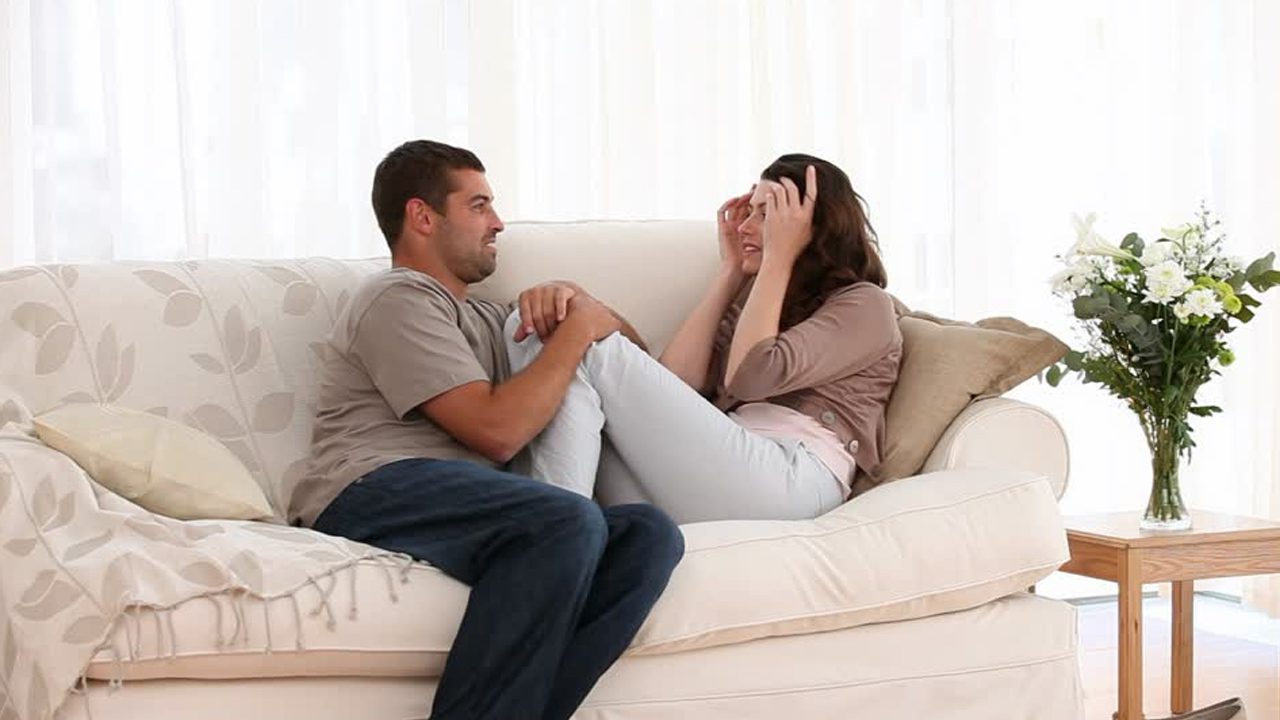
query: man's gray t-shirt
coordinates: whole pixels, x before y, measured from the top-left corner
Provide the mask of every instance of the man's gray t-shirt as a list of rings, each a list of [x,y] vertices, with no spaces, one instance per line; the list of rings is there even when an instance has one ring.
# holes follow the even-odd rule
[[[496,464],[460,443],[421,412],[420,404],[452,389],[474,381],[503,382],[512,374],[501,334],[509,307],[469,297],[461,302],[433,277],[409,268],[393,268],[366,278],[336,321],[325,350],[308,473],[293,491],[289,512],[290,523],[311,526],[322,512],[351,482],[387,463],[406,458],[466,459],[492,466]]]

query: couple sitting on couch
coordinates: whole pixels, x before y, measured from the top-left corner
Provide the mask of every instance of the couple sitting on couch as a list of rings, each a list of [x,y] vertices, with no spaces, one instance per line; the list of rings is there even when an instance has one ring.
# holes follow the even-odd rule
[[[550,282],[521,293],[516,310],[468,297],[467,288],[495,271],[497,234],[503,229],[480,160],[466,150],[419,139],[392,150],[375,171],[372,199],[377,221],[391,248],[392,268],[365,281],[335,324],[326,355],[309,472],[293,496],[289,516],[295,522],[425,560],[473,589],[434,699],[433,718],[567,718],[635,635],[683,553],[682,536],[673,521],[816,517],[844,502],[855,473],[875,469],[884,439],[884,412],[898,371],[902,344],[871,227],[846,175],[830,163],[805,155],[785,155],[768,167],[750,192],[727,201],[717,212],[722,271],[657,361],[627,322],[575,284]]]

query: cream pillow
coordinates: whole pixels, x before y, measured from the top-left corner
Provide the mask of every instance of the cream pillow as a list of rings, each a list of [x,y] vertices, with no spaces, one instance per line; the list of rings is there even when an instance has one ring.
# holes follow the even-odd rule
[[[1011,318],[989,318],[972,324],[940,318],[923,312],[912,312],[896,302],[903,339],[903,355],[899,376],[886,411],[886,443],[881,464],[864,482],[875,484],[912,475],[918,472],[951,422],[973,400],[1003,394],[1063,357],[1069,348],[1051,334]]]
[[[34,422],[39,439],[76,461],[96,482],[152,512],[179,519],[261,519],[274,514],[266,498],[248,470],[222,443],[193,428],[158,416],[116,406],[84,403],[67,405],[35,417]]]

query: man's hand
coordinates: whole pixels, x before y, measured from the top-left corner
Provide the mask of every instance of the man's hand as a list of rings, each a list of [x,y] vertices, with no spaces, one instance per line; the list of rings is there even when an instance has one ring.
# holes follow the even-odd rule
[[[622,321],[603,303],[584,293],[574,295],[568,302],[567,314],[563,323],[566,329],[572,328],[572,332],[578,333],[592,342],[601,340],[622,329]]]
[[[520,294],[518,300],[522,323],[516,332],[513,339],[517,342],[522,342],[530,335],[536,333],[544,343],[558,325],[566,320],[571,300],[576,297],[587,295],[579,285],[566,281],[552,281],[529,288]]]

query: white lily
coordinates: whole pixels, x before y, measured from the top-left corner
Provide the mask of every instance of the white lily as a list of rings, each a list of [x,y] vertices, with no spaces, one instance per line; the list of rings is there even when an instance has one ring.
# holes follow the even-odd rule
[[[1111,257],[1120,259],[1135,260],[1135,256],[1119,247],[1104,240],[1092,227],[1096,219],[1096,213],[1089,213],[1084,219],[1073,214],[1072,218],[1077,232],[1077,241],[1068,252],[1066,256],[1079,255],[1087,255]]]

